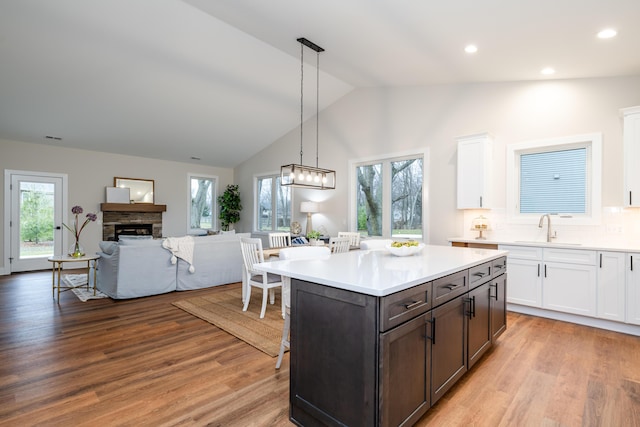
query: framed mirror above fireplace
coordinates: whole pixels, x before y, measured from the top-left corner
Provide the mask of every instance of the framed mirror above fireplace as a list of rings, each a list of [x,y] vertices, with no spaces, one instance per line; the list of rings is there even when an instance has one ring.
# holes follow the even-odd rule
[[[154,204],[154,180],[118,177],[114,177],[114,187],[125,188],[130,188],[130,203],[147,203]]]

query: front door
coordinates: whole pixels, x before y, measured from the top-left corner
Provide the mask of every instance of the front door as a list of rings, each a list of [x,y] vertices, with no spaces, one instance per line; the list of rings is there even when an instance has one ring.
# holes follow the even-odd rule
[[[13,171],[7,171],[4,178],[10,177],[5,181],[10,183],[10,231],[5,230],[5,235],[10,235],[10,246],[9,255],[11,272],[15,272],[46,269],[51,267],[51,263],[47,261],[48,257],[62,254],[62,225],[64,208],[63,203],[64,199],[63,195],[66,179],[66,175],[33,172]]]

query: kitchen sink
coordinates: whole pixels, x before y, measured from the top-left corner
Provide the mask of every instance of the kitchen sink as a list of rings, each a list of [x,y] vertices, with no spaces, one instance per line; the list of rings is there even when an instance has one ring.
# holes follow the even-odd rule
[[[580,246],[583,244],[579,243],[558,242],[548,242],[534,241],[516,240],[515,243],[523,243],[541,245],[547,245],[568,246]]]

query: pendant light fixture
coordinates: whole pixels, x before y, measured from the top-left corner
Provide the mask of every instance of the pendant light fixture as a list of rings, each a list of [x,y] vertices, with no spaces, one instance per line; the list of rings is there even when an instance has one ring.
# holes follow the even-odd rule
[[[318,168],[319,123],[319,55],[324,49],[305,38],[300,38],[296,40],[301,44],[301,91],[300,114],[300,164],[292,164],[281,166],[281,186],[299,187],[324,190],[329,189],[335,189],[336,174],[333,170]],[[315,51],[317,55],[316,104],[316,167],[303,165],[303,126],[304,118],[303,114],[304,74],[304,50],[305,46]]]

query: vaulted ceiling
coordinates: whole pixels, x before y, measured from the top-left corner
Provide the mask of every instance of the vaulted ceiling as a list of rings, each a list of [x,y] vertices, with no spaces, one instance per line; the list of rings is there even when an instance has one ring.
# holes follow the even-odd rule
[[[326,49],[320,56],[320,110],[356,88],[636,75],[640,74],[640,0],[450,0],[446,1],[406,0],[265,0],[3,0],[0,4],[0,138],[227,167],[243,162],[300,124],[300,47],[296,39],[303,36]],[[315,114],[315,52],[305,49],[305,119]],[[610,26],[619,32],[612,39],[598,39],[595,33]],[[557,71],[552,77],[539,74],[543,67],[552,67]],[[474,55],[463,52],[468,43],[479,47]]]

